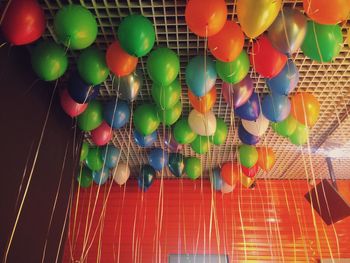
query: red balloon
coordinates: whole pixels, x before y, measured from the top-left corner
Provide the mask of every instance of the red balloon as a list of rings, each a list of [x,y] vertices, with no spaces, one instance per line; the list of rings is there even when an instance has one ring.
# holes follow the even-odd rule
[[[241,174],[241,170],[239,165],[236,163],[230,162],[226,162],[221,168],[221,175],[224,181],[228,184],[232,186],[234,186],[238,180]]]
[[[256,163],[253,167],[249,168],[246,167],[242,165],[241,168],[242,166],[242,170],[243,174],[251,178],[253,178],[257,173],[259,169],[258,163]]]
[[[80,104],[74,101],[70,96],[67,89],[65,89],[60,92],[60,103],[64,111],[71,117],[75,117],[79,115],[84,112],[88,105],[88,103],[82,104]]]
[[[203,96],[201,97],[199,97],[195,96],[188,88],[188,94],[189,100],[194,109],[202,113],[205,113],[211,110],[214,105],[216,101],[217,94],[216,91],[216,87],[214,86],[210,91]]]
[[[272,78],[279,74],[285,65],[287,61],[287,57],[285,54],[281,53],[276,49],[272,45],[268,39],[264,34],[253,44],[250,56],[250,60],[251,64],[255,70],[257,72],[261,75],[266,78]]]
[[[106,144],[112,139],[112,135],[113,133],[111,127],[104,121],[103,121],[100,126],[99,126],[95,129],[91,131],[91,137],[93,142],[98,146],[102,146]]]
[[[118,41],[114,41],[108,48],[106,54],[106,60],[108,68],[117,76],[120,77],[128,75],[134,71],[136,67],[138,62],[138,58],[130,55],[123,50],[120,45]]]
[[[45,19],[44,12],[36,0],[13,0],[10,4],[6,12],[2,25],[2,30],[4,35],[8,42],[14,45],[25,45],[35,41],[41,37],[45,29]]]

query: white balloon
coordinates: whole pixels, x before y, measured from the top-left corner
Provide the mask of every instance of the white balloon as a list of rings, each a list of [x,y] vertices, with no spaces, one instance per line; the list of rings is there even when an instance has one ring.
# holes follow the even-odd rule
[[[208,112],[203,114],[193,109],[190,113],[188,118],[188,122],[190,127],[192,131],[199,135],[205,136],[209,136],[214,135],[214,134],[216,130],[216,118],[213,112],[211,111]]]
[[[116,183],[120,185],[121,185],[125,184],[128,179],[130,175],[130,170],[128,166],[125,163],[121,162],[120,162],[114,170],[113,173],[113,178]]]
[[[235,189],[236,185],[235,183],[233,186],[232,186],[228,184],[224,181],[222,183],[221,192],[225,194],[225,193],[229,193],[233,191]]]
[[[259,116],[255,121],[250,121],[242,119],[242,124],[246,131],[255,136],[260,136],[264,134],[268,128],[269,126],[269,121],[261,112]]]

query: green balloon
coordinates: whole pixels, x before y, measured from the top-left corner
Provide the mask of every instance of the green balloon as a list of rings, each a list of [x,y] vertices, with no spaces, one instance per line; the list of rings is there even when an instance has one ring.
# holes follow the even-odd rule
[[[199,154],[204,154],[208,152],[210,144],[209,139],[207,136],[197,136],[195,140],[191,143],[191,147],[193,150],[195,152]]]
[[[98,171],[102,169],[103,167],[103,160],[101,154],[100,148],[96,147],[92,147],[94,148],[90,148],[86,159],[86,163],[89,168],[93,171]]]
[[[166,110],[162,110],[162,109],[158,107],[158,116],[160,120],[163,124],[168,126],[172,125],[180,118],[182,111],[182,104],[180,100],[171,108]]]
[[[343,42],[343,38],[341,29],[339,25],[327,25],[319,24],[313,21],[307,21],[307,30],[305,38],[301,48],[305,55],[314,60],[321,62],[329,62],[339,54]]]
[[[153,25],[150,20],[145,17],[141,15],[129,15],[122,20],[119,26],[118,31],[118,38],[122,48],[128,53],[133,56],[137,57],[141,57],[146,55],[153,47],[155,40],[155,31]]]
[[[160,121],[157,114],[157,110],[155,106],[150,104],[143,104],[139,106],[136,109],[134,113],[134,117],[133,121],[135,126],[135,129],[144,136],[148,135],[154,132],[158,127],[160,123]]]
[[[52,81],[57,79],[62,76],[65,72],[68,66],[68,60],[64,50],[57,44],[53,42],[49,41],[42,41],[35,47],[31,55],[31,61],[33,69],[40,78],[45,81]]]
[[[80,115],[78,117],[78,125],[81,130],[86,131],[90,131],[96,128],[102,123],[103,119],[102,106],[100,102],[96,101],[91,101],[88,105],[87,109]]]
[[[173,130],[174,135],[174,139],[180,144],[187,144],[191,143],[196,139],[197,135],[197,134],[192,131],[188,123],[188,120],[184,118],[183,118],[176,122],[176,123],[174,127],[174,132]]]
[[[234,61],[230,62],[225,62],[218,60],[216,62],[216,69],[220,78],[225,82],[233,84],[237,83],[244,79],[248,72],[250,67],[249,59],[247,54],[245,50],[243,50],[240,54]]]
[[[80,162],[84,161],[86,158],[88,154],[89,150],[89,146],[87,142],[83,142],[81,148],[80,158]]]
[[[271,125],[274,131],[278,134],[282,136],[287,137],[291,136],[292,134],[295,130],[297,125],[297,121],[290,115],[287,118],[281,122],[276,123],[272,122],[271,121]]]
[[[308,128],[304,125],[299,123],[298,122],[295,130],[289,138],[292,143],[296,145],[302,145],[306,143],[307,143],[309,133]]]
[[[83,49],[91,45],[95,40],[98,32],[96,19],[92,13],[87,9],[80,5],[69,4],[60,9],[54,18],[54,30],[57,37],[63,44],[69,48],[74,49]]]
[[[77,64],[79,73],[83,80],[88,84],[93,85],[97,85],[105,81],[109,74],[109,70],[106,64],[105,58],[104,54],[94,47],[90,47],[82,52],[78,60]]]
[[[225,143],[227,136],[228,132],[228,128],[226,124],[223,119],[217,118],[216,123],[216,130],[214,134],[214,135],[209,137],[211,143],[215,144],[216,145],[220,145],[224,143]]]
[[[179,101],[181,94],[181,86],[177,78],[176,80],[172,82],[169,86],[164,86],[153,83],[152,87],[152,91],[151,91],[153,99],[160,108],[165,110],[171,108]]]
[[[175,52],[168,48],[159,48],[151,52],[147,60],[147,70],[151,80],[160,86],[167,86],[171,84],[175,80],[179,73],[180,65],[179,58]]]
[[[92,177],[92,172],[87,167],[83,167],[78,176],[77,179],[78,182],[80,187],[85,188],[91,186],[93,180]]]
[[[245,167],[250,168],[254,166],[257,162],[258,158],[258,153],[255,147],[250,145],[246,145],[244,144],[239,147],[239,151],[240,163]]]
[[[194,180],[200,177],[202,170],[201,163],[200,159],[199,159],[195,157],[190,157],[185,159],[185,172],[190,179]]]

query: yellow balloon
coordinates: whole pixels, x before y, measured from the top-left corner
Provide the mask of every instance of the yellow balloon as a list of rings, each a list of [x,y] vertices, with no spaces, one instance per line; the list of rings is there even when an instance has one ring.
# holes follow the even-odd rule
[[[247,176],[242,173],[240,174],[240,178],[239,178],[242,185],[246,188],[249,188],[254,182],[256,180]]]
[[[264,32],[273,22],[276,18],[281,8],[282,0],[237,0],[237,10],[238,20],[244,33],[250,38],[255,38]]]

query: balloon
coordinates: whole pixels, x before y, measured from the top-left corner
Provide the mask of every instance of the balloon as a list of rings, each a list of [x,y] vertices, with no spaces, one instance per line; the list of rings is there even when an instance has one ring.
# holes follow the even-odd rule
[[[220,191],[222,187],[223,182],[221,177],[220,170],[219,168],[214,168],[213,170],[212,183],[213,187],[216,191]]]
[[[130,176],[130,170],[127,164],[123,163],[119,163],[115,168],[113,172],[113,180],[119,185],[124,185],[127,181]]]
[[[118,31],[118,37],[121,47],[128,53],[133,56],[137,57],[141,57],[147,54],[153,47],[155,40],[155,31],[153,25],[150,20],[145,17],[141,15],[129,15],[122,20],[119,26]]]
[[[187,157],[185,161],[185,172],[190,179],[194,180],[201,176],[202,171],[201,160],[195,157]]]
[[[208,47],[211,52],[216,59],[226,62],[231,62],[235,60],[243,50],[244,40],[244,35],[240,27],[237,23],[233,21],[227,20],[222,29],[216,34],[208,38]]]
[[[180,100],[173,106],[173,107],[166,110],[162,110],[161,108],[158,108],[158,116],[160,120],[163,124],[168,126],[172,125],[180,118],[182,111],[182,104]]]
[[[135,111],[133,120],[135,128],[141,135],[145,136],[150,134],[154,132],[158,127],[160,123],[160,121],[158,117],[156,108],[154,105],[148,104],[143,104],[139,106],[138,106]]]
[[[193,108],[197,110],[197,111],[201,113],[205,113],[211,110],[215,103],[217,95],[215,85],[208,93],[201,97],[196,97],[188,88],[188,94],[189,100]]]
[[[121,128],[126,125],[129,121],[130,117],[130,111],[129,106],[127,102],[122,100],[116,100],[118,101],[113,100],[115,101],[111,101],[106,104],[105,103],[103,114],[106,121],[113,129],[117,129]]]
[[[245,188],[249,188],[253,185],[255,181],[254,178],[249,177],[245,175],[242,172],[239,178],[239,179],[241,183]]]
[[[272,127],[276,132],[277,133],[282,136],[287,137],[291,136],[291,135],[295,130],[297,125],[297,121],[294,119],[292,115],[289,115],[286,119],[281,122],[275,123],[271,123]]]
[[[259,167],[265,171],[269,171],[273,166],[275,162],[275,154],[272,148],[266,147],[259,147],[258,149],[257,147],[258,155],[258,159],[257,163]]]
[[[152,149],[148,156],[149,164],[157,171],[159,171],[163,169],[168,163],[168,153],[160,148],[154,148],[156,149]]]
[[[252,92],[252,93],[248,100],[244,104],[240,106],[235,109],[235,113],[241,118],[243,119],[252,121],[257,119],[259,117],[260,113],[260,103],[258,95],[254,92]]]
[[[189,115],[188,119],[189,127],[190,125],[192,131],[199,135],[205,136],[209,136],[214,135],[214,134],[216,130],[216,118],[213,112],[212,111],[206,112],[208,113],[203,114],[195,110],[192,110]]]
[[[88,168],[84,167],[83,167],[78,176],[77,179],[78,182],[80,187],[83,188],[87,188],[91,186],[93,180],[92,179],[92,174],[90,170]]]
[[[89,150],[89,144],[87,142],[83,142],[81,148],[80,158],[80,162],[84,161],[86,158],[88,154]]]
[[[211,58],[207,57],[200,56],[196,56],[190,60],[186,68],[186,83],[194,95],[200,97],[204,96],[207,93],[214,87],[216,80],[217,76],[214,62]]]
[[[260,139],[258,136],[255,136],[246,131],[243,126],[242,123],[240,123],[238,129],[238,134],[239,138],[242,142],[242,143],[250,145],[254,145],[258,143]]]
[[[242,173],[248,177],[253,178],[257,173],[259,169],[258,163],[255,164],[255,165],[250,168],[248,168],[242,165],[241,170],[242,168]]]
[[[86,131],[90,131],[100,126],[103,120],[102,115],[102,106],[100,102],[96,101],[91,101],[88,106],[86,110],[80,115],[78,117],[78,125],[81,130]]]
[[[220,78],[225,82],[233,84],[240,82],[247,74],[249,72],[250,64],[248,56],[245,50],[242,50],[241,52],[236,59],[230,62],[223,62],[219,60],[216,61],[216,70]]]
[[[307,32],[303,43],[301,48],[305,55],[311,59],[320,62],[331,62],[335,57],[339,55],[343,42],[343,38],[341,29],[339,25],[322,25],[312,21],[307,21]]]
[[[290,114],[291,104],[287,96],[275,94],[272,93],[265,96],[262,101],[262,111],[265,117],[269,120],[273,122],[280,122],[287,118]]]
[[[258,153],[255,147],[248,145],[247,145],[244,144],[239,147],[239,153],[240,161],[241,165],[247,168],[249,168],[253,167],[256,163],[258,159]]]
[[[98,96],[100,85],[93,86],[91,85],[86,84],[81,78],[78,73],[74,73],[69,77],[68,86],[68,92],[72,99],[78,103],[82,104],[86,103],[95,98]]]
[[[131,74],[136,68],[139,59],[130,55],[122,49],[119,42],[118,41],[114,41],[107,49],[106,56],[106,61],[107,65],[111,72],[113,72],[116,76],[121,77]]]
[[[225,162],[221,168],[221,174],[223,181],[232,186],[234,186],[236,183],[241,173],[241,170],[238,164],[237,163],[229,162]]]
[[[140,188],[144,191],[146,191],[152,184],[156,175],[156,171],[152,168],[152,166],[145,164],[147,165],[142,165],[139,176],[138,177],[138,184]]]
[[[167,86],[171,84],[177,77],[180,69],[180,65],[179,58],[175,52],[168,48],[158,48],[151,52],[147,60],[147,70],[150,77],[152,81],[160,86]]]
[[[197,134],[193,132],[189,125],[188,120],[184,118],[183,118],[176,122],[176,123],[173,131],[175,140],[180,144],[187,144],[191,143],[196,139],[197,135]]]
[[[157,131],[155,131],[149,135],[143,136],[138,132],[135,129],[133,133],[134,135],[134,139],[137,144],[142,147],[149,147],[153,145],[153,144],[157,139]]]
[[[182,149],[182,145],[177,143],[173,136],[171,132],[166,132],[164,135],[164,146],[165,150],[176,152],[180,151]]]
[[[235,188],[236,187],[236,183],[232,186],[228,184],[224,181],[222,183],[221,192],[224,194],[232,192]]]
[[[137,70],[132,73],[126,76],[120,77],[120,78],[113,81],[113,89],[115,89],[118,93],[120,99],[125,100],[131,102],[135,100],[143,84],[142,73],[141,71]]]
[[[265,118],[265,117],[261,112],[259,116],[255,121],[242,120],[242,124],[245,130],[249,133],[255,136],[261,136],[265,133],[269,126],[269,120]]]
[[[211,143],[218,145],[224,144],[226,140],[228,132],[228,128],[226,124],[223,119],[217,118],[216,123],[216,129],[214,135],[209,137]]]
[[[89,10],[84,7],[80,5],[71,4],[65,6],[58,11],[54,18],[54,28],[55,34],[60,42],[69,48],[74,49],[82,49],[86,48],[92,44],[95,40],[98,32],[96,20],[93,14]]]
[[[105,121],[103,121],[100,126],[99,126],[95,129],[91,131],[91,138],[95,145],[100,146],[107,144],[112,138],[113,134],[112,129]]]
[[[77,64],[79,74],[85,82],[92,85],[96,85],[101,83],[105,81],[109,74],[109,70],[106,64],[105,58],[102,52],[97,49],[93,47],[84,50],[79,57]]]
[[[106,167],[105,167],[98,171],[93,171],[92,173],[92,177],[94,182],[99,185],[102,185],[106,183],[110,175],[110,170]]]
[[[60,92],[60,103],[64,111],[71,117],[75,117],[79,115],[85,111],[88,106],[88,104],[87,103],[83,104],[80,104],[74,101],[70,96],[66,88]]]
[[[168,168],[173,175],[177,177],[181,177],[184,172],[185,165],[184,162],[184,158],[182,154],[178,153],[170,153],[169,156]]]
[[[305,37],[306,33],[307,18],[302,14],[299,10],[286,7],[284,7],[268,30],[268,37],[273,46],[282,53],[289,54],[295,53],[301,46]]]
[[[246,35],[250,38],[255,38],[260,35],[266,30],[267,30],[276,18],[280,9],[282,4],[282,0],[263,0],[259,1],[253,0],[238,0],[236,8],[238,19],[242,29]]]
[[[111,169],[117,166],[120,158],[121,154],[119,149],[111,145],[109,145],[104,147],[103,147],[101,152],[101,156],[105,166]]]
[[[309,126],[307,127],[312,127],[317,121],[319,116],[320,110],[320,104],[318,100],[313,94],[305,92],[301,92],[303,93],[298,93],[293,96],[292,95],[291,101],[292,107],[291,111],[291,115],[299,122],[302,124]]]
[[[36,45],[31,55],[31,63],[33,68],[35,72],[42,80],[47,81],[52,81],[57,79],[62,76],[65,72],[68,66],[68,60],[66,56],[65,52],[60,46],[53,42],[43,41]]]
[[[197,136],[195,140],[191,143],[191,147],[193,151],[199,154],[204,154],[208,152],[210,146],[210,142],[208,137],[204,136]]]
[[[189,0],[186,6],[185,13],[185,17],[186,23],[190,30],[197,35],[203,37],[208,37],[217,34],[223,27],[226,21],[227,17],[227,9],[225,1],[221,0]]]
[[[100,150],[101,149],[97,147],[94,147],[90,148],[86,159],[86,163],[90,170],[94,171],[101,170],[103,166],[103,162]]]
[[[250,55],[250,61],[255,71],[263,77],[268,78],[272,78],[279,74],[285,65],[287,61],[287,57],[285,54],[281,53],[276,49],[272,45],[266,36],[262,35],[257,41],[253,43],[252,49],[252,53]]]
[[[350,11],[350,2],[347,0],[334,0],[330,1],[326,0],[316,0],[318,1],[310,0],[303,0],[303,6],[305,11],[310,18],[318,23],[323,24],[337,24],[347,19]]]
[[[306,143],[307,143],[308,138],[309,134],[309,130],[308,129],[305,125],[299,123],[298,122],[295,130],[289,138],[292,143],[296,145],[302,145]]]
[[[164,86],[154,83],[153,82],[151,94],[154,100],[159,107],[163,110],[169,109],[173,107],[179,100],[181,95],[181,87],[180,83],[177,78],[168,86]]]
[[[3,10],[3,18],[1,26],[2,31],[7,41],[14,45],[25,45],[33,42],[40,38],[45,30],[46,25],[45,20],[44,11],[36,0],[14,0],[10,2],[9,1],[7,11]]]
[[[241,106],[246,103],[251,96],[253,92],[254,89],[252,79],[247,75],[243,80],[236,84],[228,84],[224,82],[223,81],[222,88],[222,93],[225,100],[227,104],[231,107],[237,108]]]
[[[267,86],[269,87],[272,93],[282,95],[289,95],[294,89],[297,85],[299,80],[299,74],[298,70],[296,66],[292,60],[288,60],[286,64],[280,73],[276,76],[274,78],[268,79],[266,81]]]

